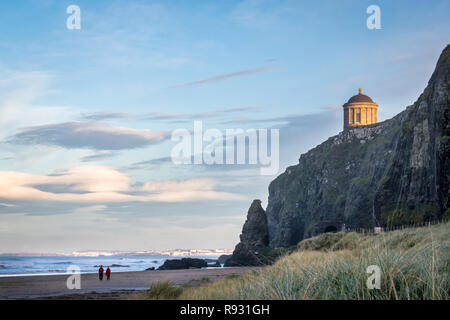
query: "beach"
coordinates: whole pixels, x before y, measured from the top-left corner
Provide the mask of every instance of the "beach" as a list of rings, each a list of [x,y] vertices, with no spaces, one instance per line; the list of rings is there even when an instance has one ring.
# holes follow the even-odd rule
[[[237,267],[233,268],[220,268],[198,269],[176,270],[155,270],[131,272],[117,272],[113,273],[109,281],[105,279],[99,282],[97,274],[81,274],[81,289],[69,290],[66,285],[69,275],[48,275],[0,277],[0,299],[109,299],[125,299],[131,294],[139,290],[148,290],[151,283],[167,279],[177,286],[184,286],[197,280],[208,278],[211,282],[232,274],[238,275],[243,274],[252,270],[260,270],[262,267]]]

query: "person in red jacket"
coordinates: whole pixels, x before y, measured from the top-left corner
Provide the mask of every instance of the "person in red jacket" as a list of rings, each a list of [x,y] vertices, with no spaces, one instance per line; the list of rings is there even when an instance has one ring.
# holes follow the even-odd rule
[[[106,273],[105,273],[108,281],[109,280],[110,280],[111,271],[109,267],[107,267]]]
[[[103,280],[103,274],[104,270],[102,266],[103,265],[101,265],[98,271],[99,276],[99,280]]]

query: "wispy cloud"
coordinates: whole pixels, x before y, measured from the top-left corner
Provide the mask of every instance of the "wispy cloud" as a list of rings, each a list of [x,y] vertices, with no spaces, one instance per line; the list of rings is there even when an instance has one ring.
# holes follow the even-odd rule
[[[402,62],[417,57],[417,54],[407,53],[409,54],[398,55],[388,59],[389,62]]]
[[[16,206],[17,205],[6,203],[0,203],[0,207],[3,206],[4,207],[11,208]]]
[[[212,77],[199,80],[195,81],[178,84],[170,87],[175,88],[191,86],[199,85],[217,82],[226,80],[232,78],[253,74],[258,73],[274,71],[282,69],[278,66],[268,66],[266,67],[261,67],[242,70],[226,74],[217,75]]]
[[[95,112],[97,113],[86,114],[82,114],[80,118],[81,120],[96,121],[108,120],[132,118],[133,116],[129,114],[125,113],[109,112]]]
[[[133,163],[131,166],[127,167],[128,170],[136,170],[149,169],[163,165],[168,163],[172,163],[172,158],[168,156],[166,157],[162,157],[154,159]]]
[[[106,124],[94,122],[68,122],[56,124],[31,127],[25,129],[21,132],[9,138],[8,142],[12,144],[34,145],[34,144],[59,146],[66,148],[84,148],[96,150],[118,150],[139,148],[154,144],[158,144],[170,137],[170,132],[166,132],[158,130],[141,129],[137,129],[122,127],[114,127]]]
[[[102,160],[110,158],[118,154],[109,150],[102,150],[86,156],[85,156],[80,159],[83,162],[88,162]]]
[[[141,119],[146,120],[169,120],[186,119],[207,118],[211,118],[217,116],[217,114],[213,112],[211,113],[156,113],[146,116]]]
[[[0,69],[0,139],[11,134],[21,127],[51,123],[53,121],[63,121],[74,114],[73,108],[66,106],[37,105],[36,100],[50,93],[49,84],[53,77],[51,73],[37,71],[31,72],[5,71]]]
[[[292,116],[275,117],[262,119],[254,119],[246,117],[234,118],[230,120],[223,121],[222,124],[239,124],[256,123],[254,124],[263,123],[288,123],[292,118],[290,117],[296,117],[296,115]]]
[[[247,106],[245,107],[241,107],[226,109],[222,109],[217,111],[217,112],[230,113],[238,112],[251,111],[256,112],[260,112],[265,108],[262,106]]]
[[[225,200],[244,200],[242,196],[226,192],[215,191],[218,181],[211,179],[193,179],[182,181],[173,180],[165,181],[149,181],[139,184],[131,185],[131,178],[114,167],[104,166],[91,166],[86,165],[75,167],[49,175],[36,175],[13,171],[0,171],[0,199],[8,201],[34,201],[80,203],[96,203],[100,204],[107,203],[134,202],[179,202]]]
[[[295,10],[295,6],[292,6],[289,1],[258,0],[257,0],[244,0],[239,3],[231,13],[230,18],[237,23],[246,27],[259,28],[276,25],[283,21],[284,18]]]
[[[212,118],[222,117],[226,114],[232,113],[257,112],[261,112],[266,108],[263,106],[242,106],[244,107],[225,108],[214,111],[193,113],[177,113],[153,112],[140,114],[113,112],[103,112],[83,113],[78,119],[82,121],[94,122],[101,121],[113,120],[136,121],[157,121],[182,122],[190,120]]]

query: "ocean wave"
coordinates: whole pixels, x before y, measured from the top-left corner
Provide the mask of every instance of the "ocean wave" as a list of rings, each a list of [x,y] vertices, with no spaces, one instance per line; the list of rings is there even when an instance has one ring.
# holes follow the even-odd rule
[[[4,265],[1,265],[0,263],[0,269],[6,269],[8,268]]]
[[[17,261],[24,260],[23,257],[9,256],[1,256],[0,259],[4,261]]]
[[[53,264],[60,265],[65,265],[74,264],[72,262],[68,261],[66,262],[56,262]]]
[[[122,265],[116,264],[112,264],[111,267],[131,267],[128,265]]]
[[[115,268],[120,267],[131,267],[128,265],[113,264],[109,266],[110,267],[117,267]],[[95,268],[100,267],[100,265],[94,265]],[[108,266],[107,265],[103,265],[103,267],[108,267]]]

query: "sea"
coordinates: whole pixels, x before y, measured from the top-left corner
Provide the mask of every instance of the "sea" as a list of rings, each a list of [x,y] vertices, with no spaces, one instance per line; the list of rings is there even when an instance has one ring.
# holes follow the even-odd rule
[[[113,256],[97,256],[93,257],[87,256],[0,256],[0,277],[23,276],[51,275],[66,274],[71,274],[74,266],[78,267],[82,274],[98,272],[99,265],[103,265],[104,269],[109,266],[112,272],[143,271],[152,267],[156,269],[164,263],[168,259],[180,259],[183,257],[165,256],[158,255],[150,256],[124,256],[117,255]],[[191,258],[216,259],[219,257],[213,256],[196,256]]]

